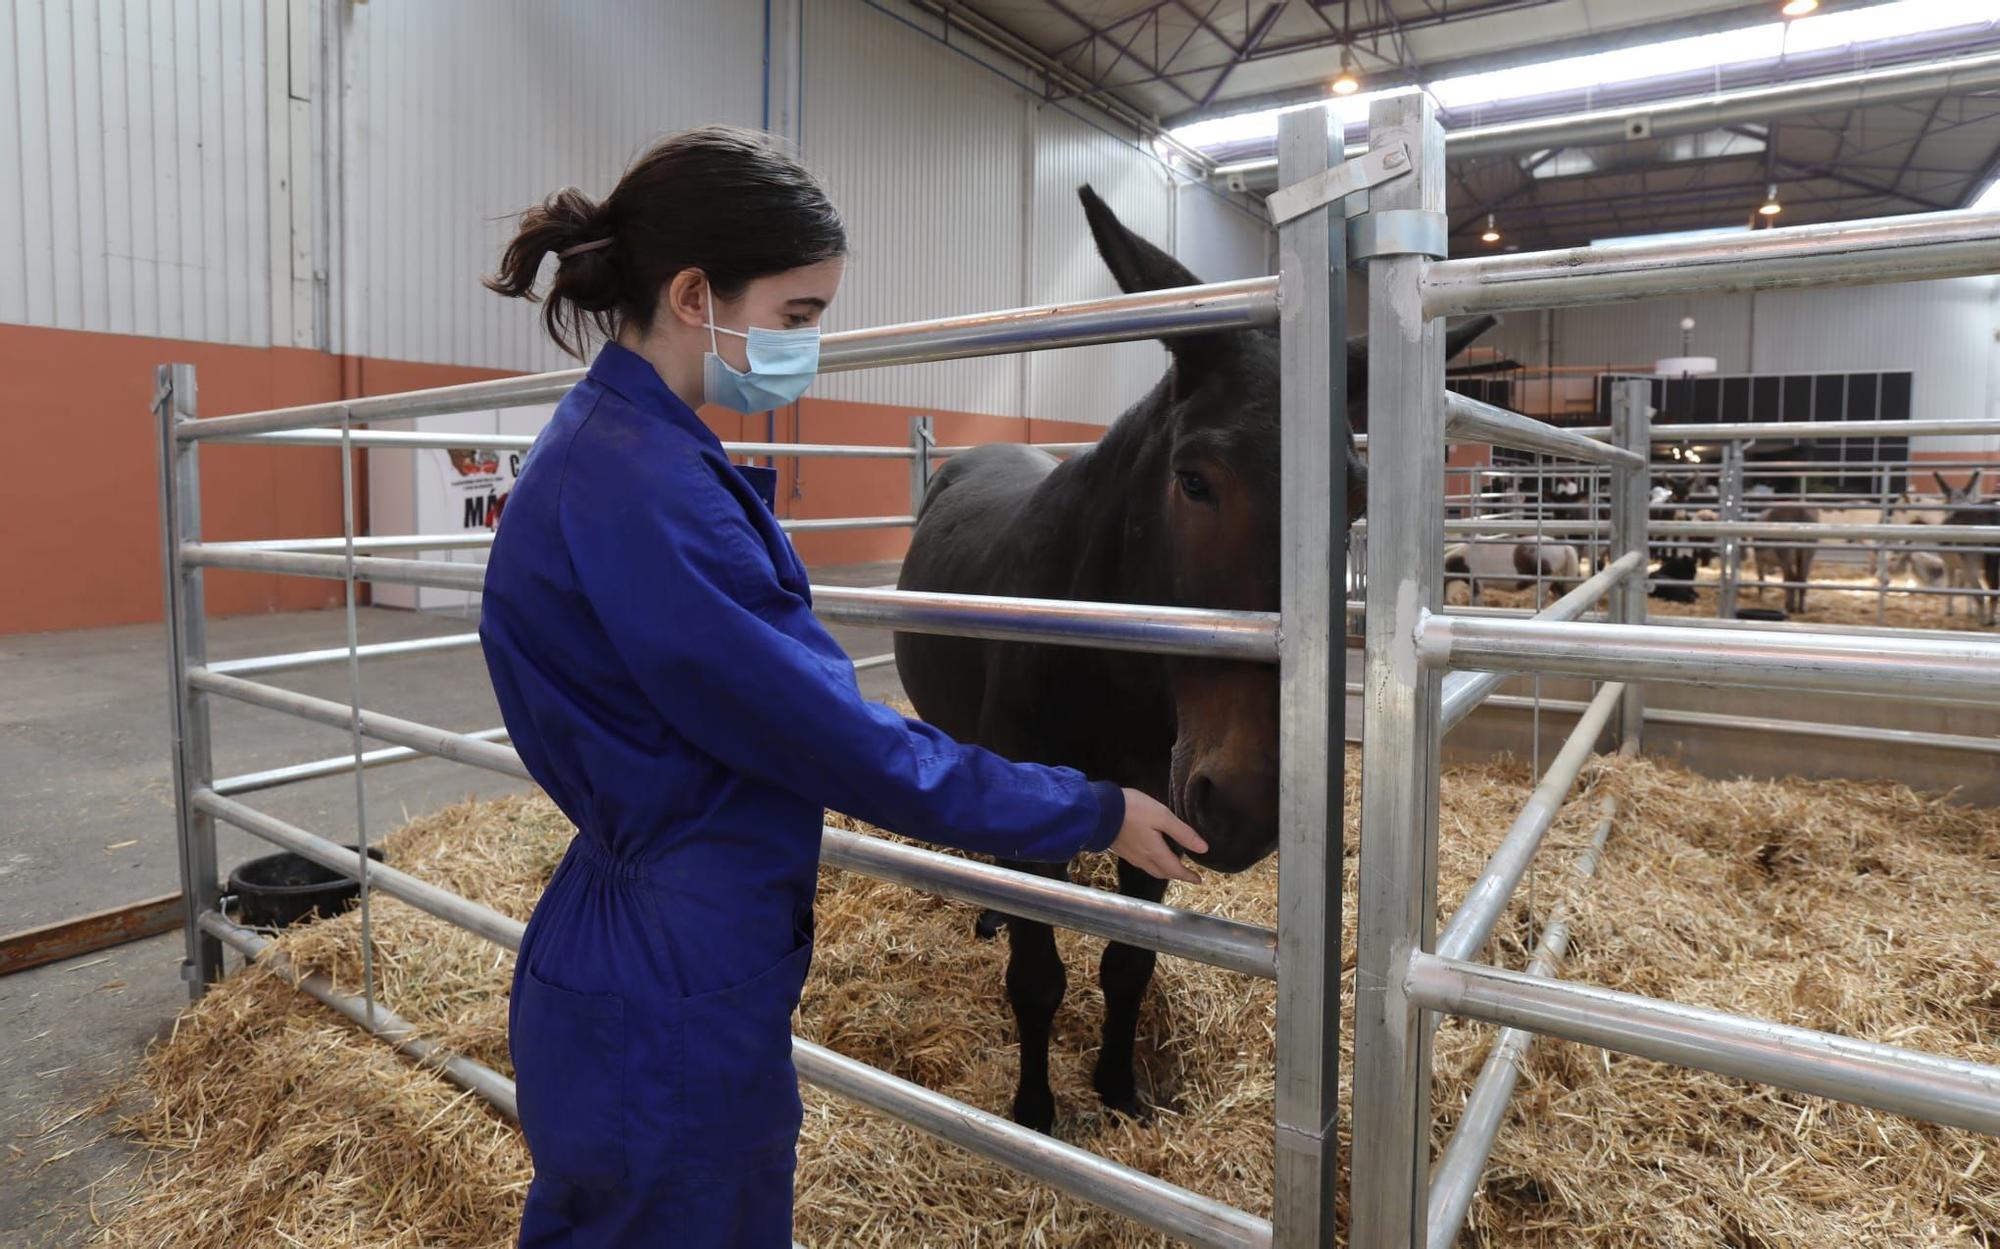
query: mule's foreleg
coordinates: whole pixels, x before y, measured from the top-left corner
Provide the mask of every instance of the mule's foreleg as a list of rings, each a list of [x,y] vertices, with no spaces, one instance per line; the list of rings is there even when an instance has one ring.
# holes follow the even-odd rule
[[[1049,1078],[1049,1056],[1052,1022],[1066,992],[1066,973],[1056,947],[1050,925],[1007,915],[1004,922],[1010,939],[1010,955],[1006,978],[1008,997],[1016,1019],[1020,1046],[1020,1071],[1011,1117],[1021,1125],[1046,1133],[1052,1131],[1056,1106]],[[1001,861],[1002,866],[1059,880],[1068,880],[1067,865]]]
[[[1093,1084],[1107,1108],[1140,1118],[1149,1111],[1137,1090],[1134,1051],[1140,1007],[1158,961],[1155,951],[1114,942],[1107,945],[1099,968],[1105,1007],[1102,1044],[1093,1074]],[[1166,883],[1121,860],[1118,864],[1119,893],[1147,901],[1160,902],[1166,891]]]

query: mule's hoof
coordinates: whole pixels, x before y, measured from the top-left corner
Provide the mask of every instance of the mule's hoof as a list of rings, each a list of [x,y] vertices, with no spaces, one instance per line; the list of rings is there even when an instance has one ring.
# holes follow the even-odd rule
[[[1014,1099],[1012,1118],[1017,1124],[1045,1134],[1052,1134],[1055,1112],[1055,1104],[1052,1091],[1045,1087],[1038,1090],[1020,1089]]]
[[[981,939],[991,939],[997,936],[1007,923],[1007,916],[997,911],[989,909],[981,912],[975,923],[975,935]]]
[[[1143,1122],[1151,1121],[1154,1108],[1140,1096],[1129,1074],[1121,1079],[1110,1079],[1100,1072],[1094,1075],[1093,1082],[1105,1107],[1117,1114]]]

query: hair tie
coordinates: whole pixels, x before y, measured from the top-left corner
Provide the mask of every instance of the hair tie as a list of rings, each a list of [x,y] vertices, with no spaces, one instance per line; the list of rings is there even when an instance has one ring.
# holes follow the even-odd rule
[[[559,262],[580,254],[599,250],[612,246],[614,238],[605,238],[576,245],[557,252],[557,258]]]

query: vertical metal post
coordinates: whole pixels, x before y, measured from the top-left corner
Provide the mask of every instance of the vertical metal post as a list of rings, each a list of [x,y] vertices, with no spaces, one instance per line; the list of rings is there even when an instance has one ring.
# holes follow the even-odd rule
[[[1367,560],[1365,711],[1353,1088],[1350,1244],[1375,1248],[1424,1244],[1429,1161],[1430,1028],[1404,990],[1405,970],[1414,951],[1431,949],[1434,936],[1440,693],[1440,673],[1419,661],[1415,641],[1421,614],[1441,609],[1442,489],[1445,452],[1444,365],[1441,327],[1424,316],[1419,290],[1429,259],[1406,253],[1369,261],[1370,518]],[[1429,95],[1409,93],[1375,101],[1370,111],[1370,147],[1404,143],[1413,156],[1414,173],[1371,189],[1372,210],[1441,213],[1445,208],[1443,139]]]
[[[1276,1164],[1273,1234],[1274,1249],[1322,1249],[1333,1241],[1339,1046],[1345,677],[1346,452],[1349,426],[1345,407],[1346,219],[1336,208],[1321,207],[1280,227],[1281,442],[1280,854],[1275,1118]],[[1326,170],[1332,160],[1326,111],[1307,108],[1280,119],[1279,183],[1289,185]]]
[[[1634,469],[1615,465],[1611,472],[1612,500],[1611,537],[1614,559],[1636,550],[1642,558],[1639,567],[1611,596],[1612,618],[1621,623],[1646,624],[1648,614],[1646,563],[1648,557],[1651,483],[1650,456],[1650,385],[1643,379],[1627,379],[1613,383],[1611,399],[1612,441],[1618,446],[1635,451],[1647,460],[1646,466]],[[1644,705],[1644,684],[1628,681],[1620,702],[1617,733],[1622,748],[1635,754],[1641,747]]]
[[[912,416],[910,424],[910,444],[913,452],[910,481],[910,516],[915,517],[920,515],[927,492],[931,469],[932,449],[936,444],[932,416]]]
[[[206,694],[188,685],[188,670],[205,662],[205,612],[202,570],[180,560],[181,545],[200,541],[198,443],[175,438],[175,426],[196,416],[197,398],[194,368],[190,365],[165,365],[157,367],[154,415],[159,444],[161,527],[175,818],[184,906],[186,957],[181,971],[193,998],[199,998],[208,984],[222,975],[222,944],[197,925],[201,914],[215,908],[220,893],[214,820],[192,806],[191,793],[212,781],[212,762]]]
[[[1741,521],[1744,512],[1743,445],[1739,440],[1729,440],[1723,444],[1723,457],[1720,475],[1720,496],[1722,519],[1727,522]],[[1718,616],[1730,620],[1736,617],[1739,603],[1741,563],[1745,543],[1739,538],[1728,536],[1723,538],[1718,599]]]

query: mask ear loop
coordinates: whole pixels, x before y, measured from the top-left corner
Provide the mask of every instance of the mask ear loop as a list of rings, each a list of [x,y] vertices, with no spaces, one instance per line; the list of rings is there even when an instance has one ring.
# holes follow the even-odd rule
[[[707,327],[710,333],[711,343],[711,353],[719,356],[719,348],[713,308],[712,288],[704,275],[704,283],[705,301],[707,312]]]

